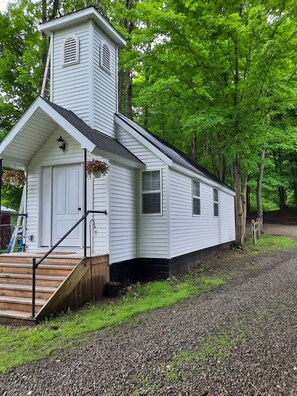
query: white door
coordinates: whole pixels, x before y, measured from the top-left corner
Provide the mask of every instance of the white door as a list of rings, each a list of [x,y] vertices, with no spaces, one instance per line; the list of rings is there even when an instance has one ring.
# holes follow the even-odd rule
[[[81,173],[81,166],[77,164],[78,165],[58,166],[53,168],[52,200],[52,245],[58,242],[61,237],[81,218],[82,214]],[[73,246],[77,247],[82,245],[82,227],[80,223],[59,246]]]

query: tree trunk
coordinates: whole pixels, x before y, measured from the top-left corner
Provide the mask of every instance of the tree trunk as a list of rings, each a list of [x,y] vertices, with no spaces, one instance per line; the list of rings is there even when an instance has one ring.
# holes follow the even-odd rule
[[[246,201],[247,193],[247,185],[248,177],[249,176],[245,175],[243,177],[242,175],[241,186],[241,197],[242,201],[243,217],[242,224],[243,222],[243,240],[245,243],[246,235],[246,227],[247,209],[247,199]]]
[[[59,8],[60,4],[60,0],[54,0],[53,2],[53,6],[52,13],[50,19],[52,19],[56,18]]]
[[[246,203],[247,181],[247,175],[241,175],[240,156],[238,154],[232,165],[232,172],[233,184],[236,195],[235,198],[235,214],[236,236],[236,241],[238,245],[244,245],[245,241],[246,231],[246,221],[247,207]],[[234,119],[234,136],[238,137],[240,129],[239,124],[238,111],[237,111],[239,96],[239,67],[238,52],[237,43],[234,39],[234,90],[233,97]]]
[[[236,241],[238,245],[244,245],[245,241],[246,231],[246,217],[247,207],[246,202],[247,180],[247,176],[245,175],[241,177],[240,172],[240,160],[238,156],[234,162],[232,168],[233,186],[236,194],[235,199],[235,213],[236,235]]]
[[[198,133],[194,132],[192,137],[191,144],[192,159],[196,162],[197,160],[197,134]]]
[[[297,209],[297,183],[295,179],[293,182],[294,201],[295,206]]]
[[[118,73],[118,110],[120,113],[124,113],[122,109],[123,105],[123,93],[122,95],[123,90],[124,72],[121,68]]]
[[[247,184],[247,192],[246,196],[247,208],[247,213],[250,213],[251,208],[250,199],[250,188]]]
[[[280,186],[278,187],[279,199],[279,206],[280,210],[284,210],[286,207],[286,195],[285,191],[284,186]]]
[[[128,118],[132,120],[133,119],[132,106],[132,79],[131,72],[129,69],[125,71],[126,89],[126,93],[125,114]]]
[[[119,107],[120,111],[123,110],[124,105],[123,100],[123,93],[125,93],[125,109],[124,113],[128,118],[133,119],[132,104],[132,72],[130,68],[128,69],[126,68],[121,75],[121,70],[119,73],[119,82],[118,86],[119,94]],[[126,18],[125,18],[123,22],[123,26],[124,26],[128,34],[126,50],[128,52],[131,48],[131,34],[135,27],[134,22]],[[125,6],[127,10],[131,10],[135,8],[135,3],[138,1],[132,0],[125,0]],[[125,88],[125,92],[124,90],[123,86]]]
[[[46,0],[42,0],[42,21],[43,23],[47,21],[47,2]]]
[[[263,233],[263,217],[262,198],[262,187],[264,172],[264,164],[265,154],[265,150],[263,150],[261,154],[261,160],[259,166],[259,172],[257,180],[256,196],[257,202],[257,218],[259,218],[260,228],[260,232]]]
[[[292,183],[294,198],[294,204],[297,209],[297,154],[291,154],[290,158],[292,166],[292,178],[293,182]]]
[[[47,59],[49,48],[49,40],[45,34],[46,33],[42,33],[42,37],[43,41],[47,43],[46,47],[43,51],[41,61],[42,61],[43,69],[42,77],[40,81],[40,95],[41,97],[45,97],[45,92],[47,84],[46,80],[47,76],[45,75],[46,71],[46,67]],[[46,0],[42,0],[42,21],[43,23],[47,21],[47,2]]]
[[[226,162],[223,150],[223,143],[224,139],[221,131],[218,134],[218,147],[219,165],[219,169],[218,176],[221,181],[225,182],[226,180]]]

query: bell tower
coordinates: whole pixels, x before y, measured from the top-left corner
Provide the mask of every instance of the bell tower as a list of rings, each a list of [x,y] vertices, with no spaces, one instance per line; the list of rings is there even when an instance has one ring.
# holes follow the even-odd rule
[[[40,28],[42,32],[50,36],[50,100],[55,103],[73,112],[92,128],[115,138],[114,123],[114,114],[118,109],[118,49],[125,46],[125,40],[93,6],[84,9],[41,24]]]

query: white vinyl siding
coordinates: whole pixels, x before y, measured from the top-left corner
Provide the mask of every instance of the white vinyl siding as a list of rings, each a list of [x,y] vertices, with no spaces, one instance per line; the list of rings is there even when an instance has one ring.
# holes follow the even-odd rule
[[[221,212],[225,216],[213,217],[213,188],[201,181],[200,184],[201,216],[192,216],[192,179],[178,172],[170,171],[170,244],[171,257],[174,257],[231,241],[235,240],[234,213],[234,197],[220,190],[220,197],[222,197],[220,204]]]
[[[39,241],[38,237],[39,229],[39,223],[38,219],[39,215],[39,171],[38,167],[30,167],[28,172],[27,195],[27,213],[28,215],[27,220],[26,239],[27,251],[33,250],[37,250],[39,246]]]
[[[136,171],[133,169],[123,167],[115,164],[111,164],[109,173],[110,181],[110,263],[112,263],[132,259],[137,257],[137,185]]]
[[[94,236],[93,245],[95,254],[108,254],[109,252],[109,188],[109,172],[108,174],[99,178],[95,179],[88,179],[89,183],[93,184],[93,196],[91,196],[91,191],[89,192],[88,209],[90,210],[92,209],[100,211],[107,211],[108,215],[102,214],[94,214],[93,216],[89,215],[88,224],[93,217],[94,223],[90,226],[94,225]]]
[[[114,115],[117,111],[117,85],[116,50],[115,44],[110,41],[108,37],[95,26],[94,29],[93,72],[93,82],[92,86],[93,92],[93,102],[91,104],[93,124],[93,128],[110,136],[115,137],[114,122]],[[103,47],[103,44],[107,45],[109,50],[109,68],[108,73],[106,72],[107,62],[107,57],[104,62],[101,58],[101,51]],[[104,64],[106,67],[102,67]]]
[[[42,214],[41,201],[42,186],[41,182],[42,171],[43,167],[49,167],[57,165],[74,164],[81,164],[83,167],[84,155],[79,143],[59,127],[52,135],[44,146],[43,146],[32,160],[28,170],[28,191],[27,210],[28,214],[27,223],[27,239],[28,251],[36,250],[41,244],[41,231],[42,219],[38,220]],[[95,210],[108,210],[108,200],[107,185],[108,175],[99,179],[88,179],[87,183],[88,193],[88,200],[87,209],[93,209],[93,204]],[[94,240],[92,243],[94,250],[100,254],[105,254],[109,253],[108,228],[108,217],[103,214],[95,214],[93,217],[95,221]],[[68,145],[68,150],[64,153],[58,148],[57,139],[60,135],[64,138]],[[89,234],[89,222],[93,216],[89,215],[88,220],[88,232]],[[29,241],[29,235],[33,235],[33,241]],[[88,234],[88,246],[90,245],[90,240]]]
[[[155,216],[142,214],[140,209],[139,211],[138,230],[138,257],[143,258],[169,258],[169,245],[168,202],[166,194],[167,182],[169,183],[168,174],[168,166],[153,153],[137,140],[128,133],[123,128],[119,127],[118,134],[119,141],[142,161],[146,164],[146,171],[155,170],[160,171],[162,176],[161,183],[162,190],[161,193],[161,199],[162,215],[157,215]],[[139,207],[141,207],[141,183],[139,183]],[[139,180],[141,180],[141,171],[139,171]]]
[[[220,202],[220,209],[219,218],[220,222],[219,233],[219,237],[222,242],[223,243],[235,240],[235,212],[234,197],[222,192],[221,191],[219,196]]]
[[[90,64],[90,24],[86,23],[78,27],[54,33],[53,38],[52,72],[51,91],[51,100],[55,103],[69,110],[71,110],[79,117],[88,124],[90,123],[90,81],[91,77]],[[70,67],[64,65],[64,44],[66,39],[75,35],[79,42],[77,55],[80,62],[72,63]]]
[[[41,219],[40,230],[41,234],[40,239],[40,246],[50,246],[51,240],[51,232],[52,216],[51,209],[52,207],[50,198],[52,195],[52,185],[49,181],[51,180],[52,176],[52,168],[48,166],[49,167],[42,167],[40,174],[41,179],[40,188],[41,193],[40,202],[42,202],[40,213]]]
[[[117,111],[117,81],[118,77],[117,72],[116,45],[91,21],[77,27],[68,29],[54,33],[53,38],[52,74],[51,89],[51,100],[55,103],[67,109],[72,111],[85,122],[93,128],[110,136],[115,137],[114,123],[114,115]],[[68,64],[64,63],[64,47],[68,39],[73,37],[77,38],[77,56],[80,62],[74,62],[74,42],[70,42],[69,49],[67,53]],[[72,67],[64,67],[69,64]]]

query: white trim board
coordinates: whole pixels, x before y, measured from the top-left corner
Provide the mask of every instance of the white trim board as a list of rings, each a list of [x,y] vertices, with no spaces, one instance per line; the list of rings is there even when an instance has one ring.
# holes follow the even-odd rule
[[[8,146],[15,138],[21,131],[22,129],[38,109],[40,109],[48,116],[59,126],[67,132],[71,136],[79,142],[81,146],[91,152],[97,147],[79,131],[61,115],[40,97],[39,96],[27,110],[21,118],[12,129],[10,133],[6,137],[3,141],[0,146],[0,156]]]
[[[71,13],[62,17],[49,21],[45,22],[40,25],[40,31],[48,35],[52,32],[60,30],[80,24],[85,22],[91,19],[93,19],[96,24],[115,42],[121,47],[123,47],[126,45],[126,41],[113,27],[94,7],[90,7],[79,11]]]

